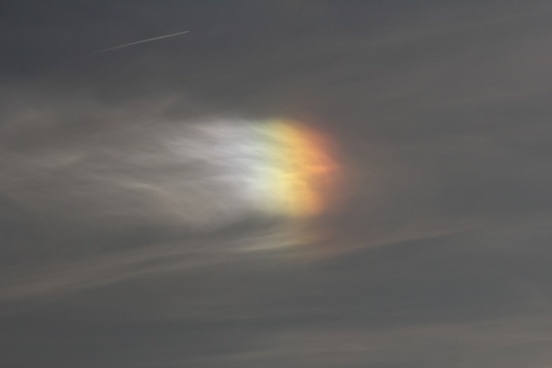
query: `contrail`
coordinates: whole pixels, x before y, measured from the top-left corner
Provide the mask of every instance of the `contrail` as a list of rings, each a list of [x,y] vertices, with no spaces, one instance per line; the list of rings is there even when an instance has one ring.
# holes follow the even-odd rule
[[[120,45],[100,50],[99,50],[94,53],[98,53],[105,52],[126,47],[134,45],[153,41],[176,36],[190,32],[188,31],[182,31],[184,32],[180,32],[172,34],[156,37],[133,42]]]

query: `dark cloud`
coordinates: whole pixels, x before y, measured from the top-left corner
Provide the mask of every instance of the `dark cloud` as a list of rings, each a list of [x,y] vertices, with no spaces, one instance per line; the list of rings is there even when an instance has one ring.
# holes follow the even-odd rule
[[[552,238],[550,147],[550,5],[544,1],[486,1],[474,3],[443,1],[390,2],[386,1],[290,1],[249,3],[228,1],[119,1],[98,3],[67,1],[4,1],[0,7],[0,82],[0,365],[14,367],[257,367],[261,366],[334,367],[546,367],[552,362],[550,242]],[[224,121],[238,126],[280,117],[305,121],[334,138],[344,175],[340,208],[305,224],[266,215],[241,196],[242,178],[230,169],[250,165],[221,146]],[[188,30],[184,35],[102,53],[94,53],[112,46]],[[299,227],[302,234],[322,234],[305,243],[295,239]]]

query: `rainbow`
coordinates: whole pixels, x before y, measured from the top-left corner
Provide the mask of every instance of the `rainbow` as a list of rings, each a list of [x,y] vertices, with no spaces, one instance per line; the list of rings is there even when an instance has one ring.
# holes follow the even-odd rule
[[[178,208],[177,213],[192,227],[209,229],[228,226],[250,218],[268,219],[277,227],[281,224],[287,233],[301,233],[288,228],[303,228],[323,217],[334,208],[342,180],[342,165],[337,161],[331,139],[313,126],[292,120],[278,119],[263,121],[253,121],[237,119],[218,119],[191,126],[182,134],[174,134],[166,146],[171,154],[175,167],[181,167],[182,176],[178,186],[183,192],[173,192],[173,186],[166,191],[180,195],[169,195],[162,204],[163,208]],[[179,203],[178,198],[185,199]],[[163,193],[162,189],[155,193]]]
[[[320,215],[329,210],[332,200],[335,196],[336,185],[339,178],[339,166],[334,157],[329,139],[314,129],[303,124],[287,120],[272,120],[254,128],[258,135],[256,145],[262,148],[256,152],[259,158],[250,170],[250,185],[248,189],[253,195],[258,206],[267,214],[285,216],[295,218],[308,218]]]

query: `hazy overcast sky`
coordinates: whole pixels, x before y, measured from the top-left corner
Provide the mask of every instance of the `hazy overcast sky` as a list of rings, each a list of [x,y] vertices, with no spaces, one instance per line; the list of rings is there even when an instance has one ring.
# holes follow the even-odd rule
[[[0,11],[0,366],[13,368],[104,367],[222,367],[549,368],[552,364],[552,4],[548,1],[351,1],[80,1],[3,0]],[[339,192],[331,210],[307,219],[262,214],[264,196],[252,197],[250,176],[264,172],[255,169],[262,158],[265,123],[276,118],[304,123],[332,141]],[[105,51],[113,47],[184,31],[188,33]]]

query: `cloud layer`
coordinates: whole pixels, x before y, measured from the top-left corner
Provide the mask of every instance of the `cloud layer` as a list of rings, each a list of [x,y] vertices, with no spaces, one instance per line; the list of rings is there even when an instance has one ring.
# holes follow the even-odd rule
[[[550,250],[552,214],[550,151],[550,6],[546,1],[461,3],[445,1],[386,2],[382,1],[245,3],[239,2],[112,2],[101,4],[55,1],[26,5],[14,2],[2,5],[0,43],[7,56],[0,60],[0,295],[0,365],[14,367],[250,367],[269,366],[328,367],[549,367],[551,335]],[[300,223],[258,214],[258,209],[243,197],[242,173],[249,169],[241,154],[223,149],[225,143],[244,138],[245,132],[221,139],[211,130],[221,122],[259,122],[281,117],[301,121],[333,137],[343,169],[342,197],[335,210]],[[186,35],[98,54],[94,50],[189,29]]]

